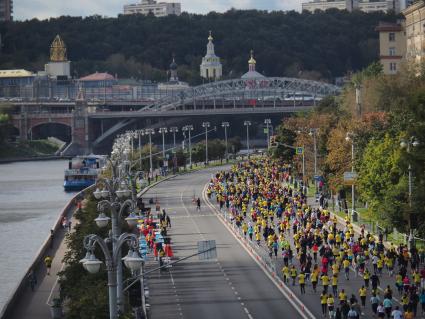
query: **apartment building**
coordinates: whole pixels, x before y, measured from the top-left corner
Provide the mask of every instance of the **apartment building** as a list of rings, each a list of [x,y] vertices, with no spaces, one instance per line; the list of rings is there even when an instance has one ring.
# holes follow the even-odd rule
[[[181,5],[182,4],[178,3],[158,2],[153,0],[143,0],[139,3],[133,4],[129,4],[124,6],[124,15],[135,14],[141,14],[145,15],[152,14],[158,17],[162,17],[170,15],[181,15]]]

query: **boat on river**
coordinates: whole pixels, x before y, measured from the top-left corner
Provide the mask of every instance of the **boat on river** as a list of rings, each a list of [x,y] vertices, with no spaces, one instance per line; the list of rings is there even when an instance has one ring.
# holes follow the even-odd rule
[[[106,155],[89,155],[87,156],[79,156],[72,158],[69,162],[68,169],[65,169],[64,178],[64,191],[79,191],[84,189],[96,183],[96,181],[101,171],[106,165]]]

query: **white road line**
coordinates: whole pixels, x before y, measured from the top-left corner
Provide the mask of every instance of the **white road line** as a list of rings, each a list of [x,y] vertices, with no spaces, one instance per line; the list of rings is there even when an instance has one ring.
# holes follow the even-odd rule
[[[243,243],[236,235],[231,228],[224,219],[219,211],[209,200],[206,195],[206,190],[209,184],[206,184],[203,189],[202,196],[205,202],[216,214],[218,218],[222,223],[250,256],[259,266],[267,276],[285,297],[288,301],[301,316],[302,318],[307,319],[315,319],[316,317],[311,312],[292,292],[282,281],[275,276],[275,278],[273,278],[267,269],[258,261],[256,257]]]

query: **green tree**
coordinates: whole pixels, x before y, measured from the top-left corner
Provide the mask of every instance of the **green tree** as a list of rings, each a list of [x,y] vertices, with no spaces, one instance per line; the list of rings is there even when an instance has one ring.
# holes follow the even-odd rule
[[[296,139],[296,133],[293,131],[286,128],[282,125],[280,125],[277,130],[276,138],[277,146],[272,151],[273,157],[281,159],[288,162],[291,162],[295,153],[293,149],[283,145],[285,144],[293,147]]]

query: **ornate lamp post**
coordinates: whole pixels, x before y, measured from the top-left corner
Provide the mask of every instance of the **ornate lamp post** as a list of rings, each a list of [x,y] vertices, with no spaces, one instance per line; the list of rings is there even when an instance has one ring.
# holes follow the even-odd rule
[[[85,237],[84,242],[84,246],[87,251],[87,256],[80,261],[86,270],[93,274],[98,272],[103,262],[96,258],[94,254],[96,243],[99,245],[104,255],[108,273],[109,307],[110,319],[118,319],[119,300],[117,297],[117,288],[120,283],[117,277],[117,271],[122,264],[121,261],[121,249],[125,242],[129,243],[130,249],[132,253],[123,258],[125,265],[133,272],[140,270],[143,264],[143,259],[138,256],[137,252],[138,242],[137,236],[134,234],[123,233],[116,240],[111,254],[104,239],[103,239],[97,235],[92,234]]]
[[[225,152],[226,162],[228,162],[228,142],[227,131],[227,127],[228,129],[230,125],[229,122],[222,122],[222,127],[224,128],[225,138],[225,147],[226,151]]]

